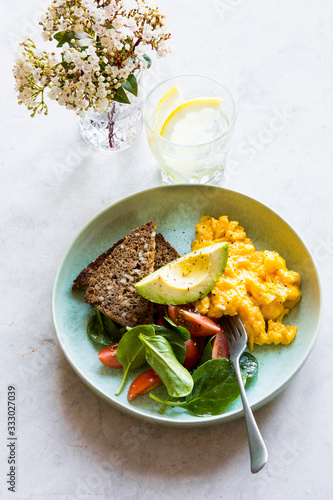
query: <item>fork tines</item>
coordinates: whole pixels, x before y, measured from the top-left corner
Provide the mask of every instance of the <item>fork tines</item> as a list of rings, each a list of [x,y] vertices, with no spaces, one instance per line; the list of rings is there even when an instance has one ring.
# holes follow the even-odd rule
[[[237,337],[245,337],[246,340],[247,338],[247,334],[243,325],[243,324],[237,315],[235,316],[223,316],[221,319],[227,335],[229,343],[233,340],[237,340]]]

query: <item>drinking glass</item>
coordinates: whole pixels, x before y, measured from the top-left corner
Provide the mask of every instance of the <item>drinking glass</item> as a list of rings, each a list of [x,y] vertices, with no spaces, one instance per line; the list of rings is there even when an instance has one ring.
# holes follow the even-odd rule
[[[214,79],[200,75],[187,74],[170,78],[160,83],[149,92],[143,104],[143,117],[150,148],[161,169],[163,182],[167,184],[183,183],[202,184],[214,183],[222,176],[230,146],[231,138],[236,116],[236,103],[230,91],[223,85]],[[213,138],[207,142],[200,142],[189,144],[181,144],[162,137],[154,128],[154,121],[155,111],[162,97],[169,89],[178,84],[186,101],[197,99],[221,98],[222,102],[210,126],[209,133]]]

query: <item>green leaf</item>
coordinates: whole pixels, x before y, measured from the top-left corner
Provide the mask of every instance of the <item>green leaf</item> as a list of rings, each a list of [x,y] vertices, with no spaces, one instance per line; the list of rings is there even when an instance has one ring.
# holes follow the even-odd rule
[[[248,352],[244,352],[241,357],[240,360],[240,368],[242,372],[243,375],[246,376],[247,380],[254,378],[257,375],[258,371],[258,362],[256,358],[250,353]]]
[[[130,74],[127,79],[126,81],[121,84],[125,90],[126,89],[129,92],[133,94],[135,96],[137,96],[138,92],[138,89],[137,80],[134,74]]]
[[[151,59],[148,55],[144,54],[142,55],[144,56],[142,56],[145,61],[146,61],[148,66],[147,67],[148,70],[150,68],[152,63]]]
[[[165,385],[169,395],[173,397],[181,397],[190,394],[193,386],[193,380],[190,374],[186,368],[180,364],[175,355],[169,342],[163,337],[159,335],[148,337],[140,333],[139,338],[146,349],[146,359],[149,365],[151,366],[161,379]]]
[[[126,104],[130,104],[130,102],[125,91],[123,87],[119,87],[113,97],[112,100],[117,102]]]
[[[96,343],[102,345],[108,345],[112,343],[112,340],[108,333],[105,329],[100,311],[97,308],[95,314],[90,317],[87,326],[87,332],[89,337]]]
[[[60,63],[64,69],[67,69],[69,65],[68,64],[66,61],[65,62],[63,58],[61,63]]]
[[[198,416],[213,415],[220,415],[240,395],[239,388],[234,368],[230,360],[223,358],[218,358],[209,360],[197,368],[193,375],[193,379],[194,383],[192,392],[187,396],[186,401],[166,401],[151,395],[149,396],[167,406],[174,406],[183,408]],[[255,376],[258,370],[258,362],[254,356],[246,352],[241,356],[240,363],[242,378],[244,383]]]
[[[101,316],[104,328],[107,335],[111,338],[113,342],[121,339],[122,333],[118,326],[114,323],[112,319],[102,314],[101,315]]]
[[[55,33],[53,37],[54,39],[58,41],[57,47],[61,47],[66,43],[68,43],[70,47],[74,47],[74,45],[75,44],[71,43],[71,40],[76,38],[75,35],[76,34],[72,31],[60,31],[62,32]]]
[[[95,313],[89,319],[87,326],[87,332],[89,337],[96,343],[102,345],[109,345],[119,340],[122,336],[122,332],[114,322],[109,318],[104,315],[97,309],[95,309]]]
[[[142,333],[148,338],[155,335],[155,331],[152,326],[142,325],[130,329],[125,333],[124,333],[117,347],[117,358],[123,367],[124,371],[122,382],[116,394],[119,395],[124,386],[128,375],[130,371],[140,368],[146,364],[145,348],[139,338]]]
[[[190,339],[190,334],[188,330],[184,327],[180,326],[178,326],[167,316],[164,317],[164,318],[170,325],[172,330],[176,331],[183,339],[185,341]]]
[[[212,359],[212,342],[214,337],[208,339],[208,340],[202,352],[199,363],[199,366]]]
[[[217,415],[223,412],[239,395],[239,390],[237,380],[232,366],[230,361],[224,358],[217,358],[219,359],[210,360],[199,367],[193,374],[193,379],[194,383],[192,392],[188,396],[185,402],[179,402],[159,400],[162,403],[171,406],[181,407],[198,416],[213,415]],[[157,400],[155,396],[151,395],[149,396]]]
[[[152,325],[154,328],[156,334],[161,335],[169,342],[171,346],[176,357],[181,364],[183,364],[186,356],[186,347],[183,338],[177,332],[163,326],[157,325]]]
[[[193,374],[194,386],[191,395],[187,398],[186,409],[198,415],[217,415],[223,412],[240,394],[238,384],[233,367],[230,361],[224,358],[217,358],[206,362],[197,369]]]

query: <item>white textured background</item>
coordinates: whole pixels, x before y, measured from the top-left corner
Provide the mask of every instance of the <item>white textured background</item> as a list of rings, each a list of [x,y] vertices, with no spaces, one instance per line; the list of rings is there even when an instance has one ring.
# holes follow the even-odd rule
[[[11,71],[15,48],[25,33],[38,40],[38,17],[48,3],[44,0],[18,0],[14,2],[2,2],[1,57],[1,216],[0,220],[1,282],[1,322],[0,497],[6,499],[58,500],[71,499],[154,500],[212,499],[241,500],[332,499],[332,491],[332,330],[333,229],[332,222],[333,85],[332,81],[333,3],[328,0],[251,0],[160,0],[160,9],[168,14],[176,55],[156,62],[146,80],[148,87],[163,78],[185,72],[200,72],[219,79],[233,90],[239,105],[239,113],[229,165],[222,185],[247,194],[268,205],[288,220],[302,236],[312,251],[321,272],[324,303],[323,323],[318,341],[306,364],[289,387],[272,402],[255,413],[270,452],[270,461],[259,475],[251,476],[244,423],[240,420],[211,428],[183,430],[153,426],[123,415],[100,400],[86,388],[67,363],[57,343],[51,317],[51,293],[56,271],[65,252],[80,229],[103,208],[129,194],[161,184],[160,175],[143,134],[131,150],[112,157],[89,149],[79,138],[76,115],[53,104],[48,117],[41,116],[31,119],[27,110],[17,105]],[[6,392],[8,383],[16,383],[18,394],[18,472],[17,493],[11,493],[6,490]]]

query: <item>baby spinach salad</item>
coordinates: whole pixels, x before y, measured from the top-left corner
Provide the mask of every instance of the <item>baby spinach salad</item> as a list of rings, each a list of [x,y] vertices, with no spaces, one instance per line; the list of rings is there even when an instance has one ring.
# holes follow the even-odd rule
[[[169,406],[182,408],[197,416],[218,415],[224,412],[229,405],[239,397],[240,393],[233,365],[228,358],[225,334],[222,327],[216,323],[214,327],[203,315],[195,326],[195,336],[189,331],[193,330],[193,323],[176,321],[181,311],[168,307],[158,318],[157,324],[141,325],[132,328],[119,326],[96,309],[88,321],[87,333],[95,345],[101,346],[99,357],[102,363],[112,368],[123,369],[123,378],[115,395],[119,395],[123,389],[130,373],[135,370],[143,369],[132,383],[128,392],[129,401],[138,396],[148,393],[151,398],[163,405],[159,413],[166,411]],[[258,369],[258,362],[252,354],[246,352],[241,356],[240,365],[244,385],[256,376]],[[149,391],[163,384],[170,398],[161,399]],[[194,312],[184,319],[196,320]]]

